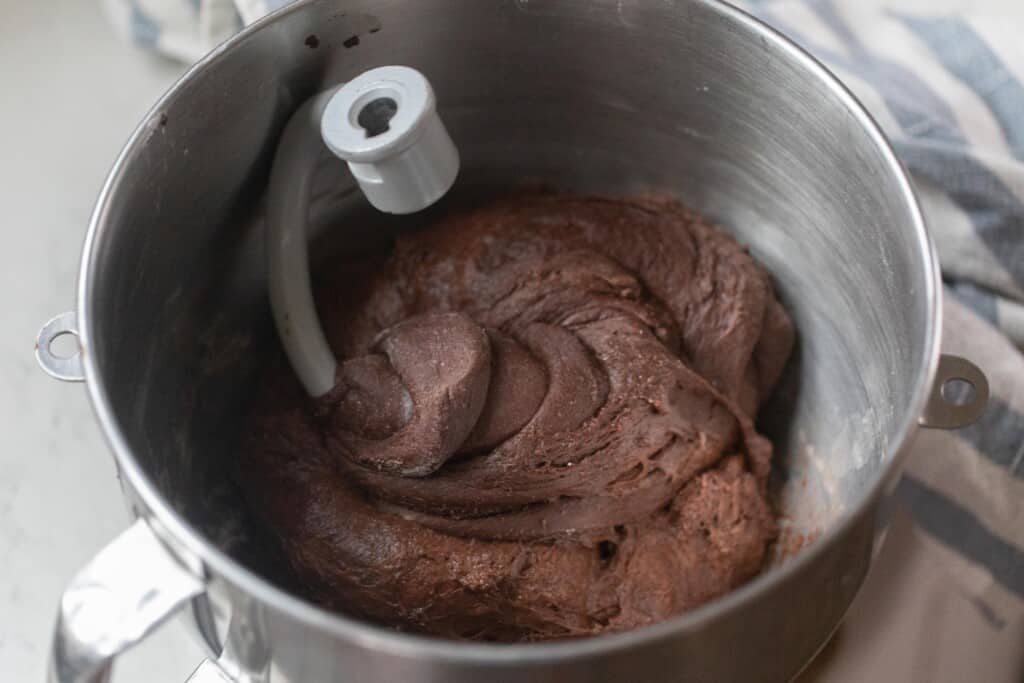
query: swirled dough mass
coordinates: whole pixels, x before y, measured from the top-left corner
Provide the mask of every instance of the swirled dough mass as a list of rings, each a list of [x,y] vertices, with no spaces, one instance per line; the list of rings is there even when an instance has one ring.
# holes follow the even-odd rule
[[[252,509],[273,532],[310,597],[327,607],[406,630],[452,637],[507,641],[557,639],[619,631],[657,622],[723,594],[758,574],[777,525],[765,493],[773,446],[755,430],[754,418],[782,371],[794,341],[790,320],[774,295],[771,278],[734,239],[673,200],[649,197],[620,199],[538,192],[451,213],[427,229],[402,235],[385,261],[372,265],[340,264],[318,290],[318,307],[339,362],[335,389],[318,400],[306,398],[286,366],[269,375],[240,458],[239,476]]]

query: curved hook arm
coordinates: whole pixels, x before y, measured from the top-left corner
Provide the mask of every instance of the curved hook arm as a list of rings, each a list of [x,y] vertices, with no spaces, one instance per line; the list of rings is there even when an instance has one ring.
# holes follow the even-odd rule
[[[334,88],[317,95],[303,104],[292,117],[279,141],[268,187],[266,217],[267,255],[270,301],[277,329],[289,361],[307,392],[314,397],[327,393],[334,385],[337,362],[327,341],[315,308],[308,263],[307,224],[310,189],[316,165],[311,160],[318,158],[324,148],[320,133],[320,121],[325,107],[338,89]]]

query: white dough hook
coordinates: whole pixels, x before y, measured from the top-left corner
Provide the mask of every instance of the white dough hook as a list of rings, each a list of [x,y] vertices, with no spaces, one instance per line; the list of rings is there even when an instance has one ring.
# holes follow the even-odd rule
[[[306,391],[316,398],[334,387],[337,362],[324,334],[314,303],[308,259],[307,224],[310,189],[316,161],[324,145],[347,163],[361,190],[373,206],[386,213],[407,214],[423,210],[443,197],[453,184],[459,169],[459,154],[438,115],[433,90],[423,74],[403,65],[374,68],[346,83],[316,95],[301,106],[289,121],[279,142],[270,178],[267,200],[266,227],[270,299],[276,327],[289,360]]]

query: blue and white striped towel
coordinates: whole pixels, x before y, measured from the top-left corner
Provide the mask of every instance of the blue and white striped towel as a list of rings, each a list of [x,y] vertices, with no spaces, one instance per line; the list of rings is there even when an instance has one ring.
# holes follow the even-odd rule
[[[103,0],[105,10],[119,31],[144,47],[156,50],[170,57],[186,62],[194,62],[246,25],[274,10],[289,4],[290,0]]]
[[[955,433],[925,431],[917,442],[898,492],[920,531],[943,552],[944,564],[993,630],[1019,623],[1024,612],[1024,358],[1018,348],[1024,346],[1024,1],[1015,0],[748,0],[742,6],[796,41],[822,60],[850,87],[881,124],[913,176],[939,253],[946,286],[943,349],[974,359],[987,372],[992,388],[991,406],[978,424]],[[105,0],[118,24],[139,42],[181,59],[194,60],[237,29],[289,0]]]
[[[993,392],[987,412],[976,425],[954,432],[924,430],[916,443],[898,493],[920,529],[952,552],[947,563],[994,629],[1019,622],[1024,614],[1024,357],[1019,351],[1024,342],[1024,29],[1024,3],[1016,0],[747,0],[742,6],[817,56],[852,90],[880,124],[911,173],[939,254],[945,286],[944,350],[971,358],[985,370]]]

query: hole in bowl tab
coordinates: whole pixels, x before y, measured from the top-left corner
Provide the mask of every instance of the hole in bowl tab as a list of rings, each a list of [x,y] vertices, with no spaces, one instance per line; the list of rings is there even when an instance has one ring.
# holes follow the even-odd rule
[[[63,331],[53,336],[48,343],[48,351],[56,358],[64,360],[74,357],[79,351],[77,336],[72,331]]]
[[[976,387],[972,382],[963,378],[955,377],[947,380],[942,384],[941,393],[943,400],[952,405],[960,407],[972,404],[976,397]]]

